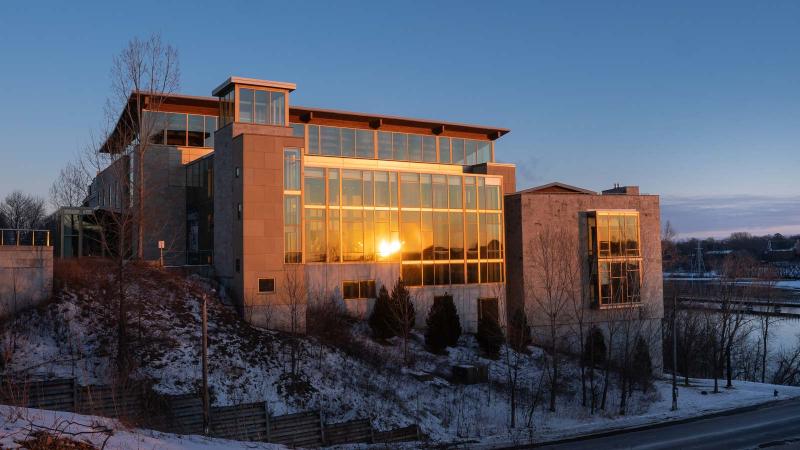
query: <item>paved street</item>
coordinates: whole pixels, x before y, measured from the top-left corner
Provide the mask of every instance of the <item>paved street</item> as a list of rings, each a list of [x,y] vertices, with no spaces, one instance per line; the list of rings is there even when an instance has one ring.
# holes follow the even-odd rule
[[[543,447],[549,449],[590,449],[594,450],[611,449],[722,449],[729,450],[767,448],[783,450],[788,449],[800,449],[800,400],[793,400],[745,412],[646,430]]]

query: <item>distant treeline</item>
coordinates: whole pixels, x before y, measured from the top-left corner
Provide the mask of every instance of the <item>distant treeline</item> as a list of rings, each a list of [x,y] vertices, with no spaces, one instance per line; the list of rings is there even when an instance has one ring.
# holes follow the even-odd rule
[[[664,265],[666,270],[691,270],[699,242],[701,246],[707,270],[714,270],[715,262],[732,253],[748,255],[758,261],[764,261],[768,262],[793,260],[800,263],[800,256],[790,251],[800,239],[800,234],[786,236],[779,233],[768,235],[758,236],[745,232],[734,232],[728,238],[718,239],[713,238],[699,239],[665,240],[661,243],[664,254]],[[784,252],[775,252],[781,250],[788,250]],[[773,251],[768,253],[770,246]]]

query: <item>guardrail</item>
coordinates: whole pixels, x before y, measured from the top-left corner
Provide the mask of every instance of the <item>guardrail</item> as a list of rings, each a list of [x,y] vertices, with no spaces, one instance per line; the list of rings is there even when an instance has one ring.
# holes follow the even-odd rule
[[[37,230],[15,229],[0,229],[0,246],[50,246],[51,244],[49,230]]]

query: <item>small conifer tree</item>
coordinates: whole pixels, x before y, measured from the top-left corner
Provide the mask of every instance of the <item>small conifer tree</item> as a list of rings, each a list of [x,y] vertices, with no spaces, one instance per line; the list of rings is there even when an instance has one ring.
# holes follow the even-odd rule
[[[502,343],[504,339],[502,330],[497,320],[494,316],[488,314],[484,314],[479,321],[476,338],[480,347],[487,356],[492,359],[498,359]]]
[[[462,332],[456,307],[451,296],[447,295],[441,297],[437,297],[427,316],[425,337],[427,349],[433,353],[439,354],[443,353],[446,347],[455,346]]]
[[[368,321],[374,338],[381,340],[385,340],[398,335],[400,328],[397,318],[393,311],[392,303],[387,290],[383,285],[380,289],[371,314]]]

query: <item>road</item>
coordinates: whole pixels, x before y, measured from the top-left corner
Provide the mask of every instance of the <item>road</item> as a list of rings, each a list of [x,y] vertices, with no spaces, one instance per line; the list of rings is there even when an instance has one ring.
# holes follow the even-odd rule
[[[762,406],[758,409],[684,423],[596,438],[539,447],[540,448],[564,450],[583,449],[601,450],[606,449],[632,449],[645,450],[668,449],[721,449],[730,450],[767,448],[780,450],[793,449],[800,449],[800,399]]]

